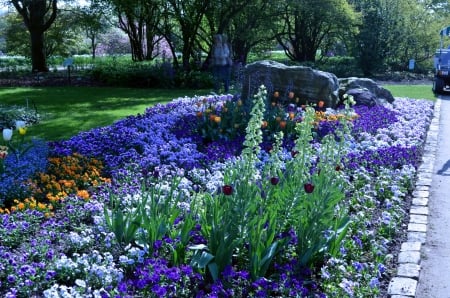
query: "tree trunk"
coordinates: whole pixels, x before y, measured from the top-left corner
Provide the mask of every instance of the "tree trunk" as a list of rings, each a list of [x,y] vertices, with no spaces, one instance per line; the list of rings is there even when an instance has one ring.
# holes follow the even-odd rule
[[[92,55],[92,59],[95,59],[96,57],[96,51],[97,45],[96,47],[95,37],[91,37],[91,41]]]
[[[30,29],[31,47],[32,72],[48,72],[49,70],[46,64],[46,56],[44,52],[44,34],[42,30],[36,30]]]

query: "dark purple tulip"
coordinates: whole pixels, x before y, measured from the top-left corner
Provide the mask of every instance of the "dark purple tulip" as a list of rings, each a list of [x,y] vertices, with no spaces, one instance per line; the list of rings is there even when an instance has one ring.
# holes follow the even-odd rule
[[[279,182],[279,177],[272,177],[270,180],[271,184],[273,185],[277,185]]]
[[[312,193],[314,190],[315,186],[311,183],[308,183],[304,184],[304,189],[306,193]]]
[[[230,185],[225,185],[222,187],[222,191],[226,196],[227,194],[227,196],[232,194],[233,192],[233,187]]]

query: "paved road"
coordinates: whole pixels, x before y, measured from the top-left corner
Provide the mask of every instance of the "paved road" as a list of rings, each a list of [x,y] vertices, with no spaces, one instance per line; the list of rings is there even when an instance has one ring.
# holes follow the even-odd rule
[[[422,248],[421,270],[416,295],[417,298],[450,298],[450,96],[442,96],[440,114],[438,144],[435,160],[429,199],[429,209],[427,239]]]

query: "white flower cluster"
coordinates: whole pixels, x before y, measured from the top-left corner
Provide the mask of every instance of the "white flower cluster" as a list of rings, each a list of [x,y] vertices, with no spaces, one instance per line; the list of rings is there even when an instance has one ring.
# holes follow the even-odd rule
[[[107,291],[104,288],[92,290],[86,287],[86,283],[81,280],[75,280],[76,286],[74,287],[69,287],[64,285],[54,284],[51,288],[44,291],[43,293],[45,298],[87,298],[85,297],[100,298],[105,297],[105,295],[109,296]]]
[[[79,233],[73,231],[69,233],[68,238],[69,241],[71,246],[78,250],[84,248],[88,247],[93,245],[95,240],[94,239],[93,232],[91,228],[86,228]]]
[[[362,133],[358,136],[361,141],[357,146],[359,150],[375,150],[379,148],[394,146],[399,146],[410,147],[422,144],[427,132],[427,127],[431,118],[433,115],[432,102],[427,100],[416,100],[401,98],[397,98],[392,105],[387,104],[386,107],[391,108],[399,113],[397,116],[398,121],[385,128],[378,129],[377,133],[374,135],[367,133]]]
[[[74,253],[72,258],[69,258],[65,255],[61,255],[55,262],[55,269],[58,275],[62,278],[75,279],[75,287],[70,287],[54,284],[51,288],[44,291],[44,297],[100,297],[104,287],[110,285],[114,285],[121,281],[123,277],[122,269],[116,267],[112,256],[110,252],[101,253],[95,250],[87,254],[82,254]]]

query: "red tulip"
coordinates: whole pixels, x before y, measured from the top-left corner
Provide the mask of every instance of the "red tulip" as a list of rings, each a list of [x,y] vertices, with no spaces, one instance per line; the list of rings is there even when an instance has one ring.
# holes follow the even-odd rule
[[[222,191],[226,196],[227,194],[227,196],[232,194],[233,192],[233,187],[230,185],[225,185],[222,187]]]
[[[304,183],[304,189],[306,193],[311,193],[313,192],[315,187],[314,185],[310,183],[306,183],[305,185]]]

